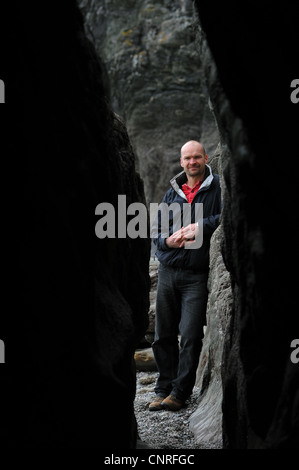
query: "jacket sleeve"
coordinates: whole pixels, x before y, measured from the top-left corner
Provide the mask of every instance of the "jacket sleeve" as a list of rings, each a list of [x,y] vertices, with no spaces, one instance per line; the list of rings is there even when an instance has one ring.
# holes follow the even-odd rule
[[[220,222],[220,218],[222,206],[221,195],[221,190],[220,185],[218,180],[217,189],[217,191],[215,197],[214,214],[202,219],[203,229],[203,235],[210,236],[211,236],[218,226],[219,226]]]
[[[160,204],[151,227],[151,236],[155,245],[156,245],[157,249],[163,251],[169,250],[169,248],[166,244],[166,239],[169,235],[161,232],[161,204]],[[162,203],[167,203],[167,192],[162,199]]]
[[[212,235],[213,233],[219,225],[220,221],[220,214],[215,214],[217,215],[210,216],[206,218],[203,219],[203,235]]]

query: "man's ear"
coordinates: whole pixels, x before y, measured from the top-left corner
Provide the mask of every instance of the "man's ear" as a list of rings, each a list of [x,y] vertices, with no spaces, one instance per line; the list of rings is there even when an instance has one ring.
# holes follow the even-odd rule
[[[181,167],[183,167],[182,160],[182,158],[180,158],[180,163]]]
[[[209,162],[208,161],[208,155],[206,153],[205,158],[205,163]]]

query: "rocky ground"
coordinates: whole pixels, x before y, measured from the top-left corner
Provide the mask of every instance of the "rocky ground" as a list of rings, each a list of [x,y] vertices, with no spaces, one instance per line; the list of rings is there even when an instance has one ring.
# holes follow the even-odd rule
[[[210,447],[204,446],[199,443],[195,442],[194,435],[189,428],[189,419],[192,413],[197,409],[198,405],[200,389],[195,387],[192,395],[188,401],[186,407],[176,412],[163,410],[156,412],[149,412],[148,405],[155,398],[154,389],[157,376],[157,372],[137,372],[137,386],[135,404],[135,414],[137,422],[139,439],[138,448],[167,449],[191,449],[214,448],[221,448],[214,445]]]

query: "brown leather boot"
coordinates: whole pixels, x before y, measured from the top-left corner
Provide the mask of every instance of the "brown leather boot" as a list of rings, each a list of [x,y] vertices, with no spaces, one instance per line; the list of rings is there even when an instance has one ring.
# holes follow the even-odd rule
[[[161,404],[165,397],[161,396],[156,396],[155,400],[151,403],[150,402],[149,409],[151,411],[157,411],[162,409]]]
[[[161,407],[168,410],[173,411],[177,411],[181,409],[184,405],[184,402],[180,400],[173,395],[170,395],[164,399],[161,404]]]

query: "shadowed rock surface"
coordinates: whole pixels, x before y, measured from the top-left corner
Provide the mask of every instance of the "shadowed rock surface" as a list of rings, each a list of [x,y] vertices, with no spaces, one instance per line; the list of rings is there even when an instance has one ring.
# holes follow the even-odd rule
[[[145,202],[142,180],[135,170],[135,157],[124,126],[113,114],[106,98],[102,68],[93,47],[85,37],[82,18],[75,1],[64,3],[54,1],[47,4],[46,10],[37,17],[33,4],[18,3],[18,9],[6,6],[5,15],[8,28],[0,28],[10,49],[3,64],[3,78],[7,86],[6,117],[7,130],[6,165],[8,217],[5,221],[8,232],[6,282],[7,310],[1,314],[1,336],[6,346],[6,365],[0,370],[1,406],[0,436],[2,447],[59,447],[134,448],[136,444],[136,425],[133,407],[135,392],[135,368],[133,360],[135,347],[143,336],[147,325],[149,278],[148,268],[150,243],[148,239],[100,239],[95,236],[95,208],[101,202],[109,202],[117,207],[117,194],[127,194],[127,205],[134,201]]]
[[[207,309],[207,322],[199,364],[197,371],[196,385],[200,390],[197,410],[190,416],[190,428],[194,432],[196,442],[202,445],[212,446],[215,445],[222,446],[222,403],[223,399],[221,371],[222,371],[223,352],[231,317],[232,292],[231,289],[230,276],[224,264],[221,252],[221,243],[223,239],[222,225],[214,233],[211,239],[210,260],[210,270],[208,284],[209,295]]]
[[[227,333],[222,364],[223,392],[223,428],[224,446],[228,448],[295,448],[299,441],[298,396],[299,372],[298,365],[290,361],[290,343],[298,334],[298,317],[296,313],[296,278],[290,274],[291,260],[298,257],[298,245],[294,228],[298,223],[298,212],[293,210],[297,190],[286,160],[297,152],[298,109],[290,102],[290,82],[299,73],[293,58],[299,42],[294,2],[263,2],[253,9],[250,3],[195,1],[204,33],[200,33],[199,41],[209,92],[220,132],[223,146],[227,149],[223,163],[225,184],[224,205],[222,220],[224,234],[223,255],[232,280],[233,302],[232,318]],[[298,160],[292,160],[292,172],[298,171]]]

